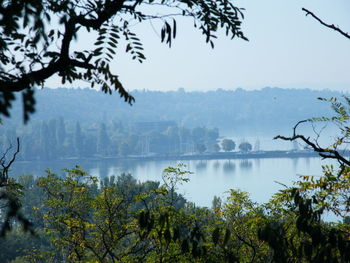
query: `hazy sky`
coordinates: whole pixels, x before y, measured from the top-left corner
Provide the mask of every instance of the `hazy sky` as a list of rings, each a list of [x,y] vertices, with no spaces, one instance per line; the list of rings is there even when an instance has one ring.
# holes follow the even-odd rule
[[[134,28],[143,42],[147,59],[144,63],[140,64],[124,53],[126,47],[122,46],[112,66],[113,71],[119,75],[122,82],[128,90],[140,89],[157,90],[175,90],[182,87],[188,90],[195,90],[202,91],[220,88],[227,89],[234,89],[238,87],[249,89],[255,89],[268,86],[323,89],[350,90],[350,41],[333,30],[324,27],[301,10],[302,7],[310,9],[326,22],[338,25],[345,31],[350,31],[350,0],[344,0],[246,0],[234,1],[237,6],[245,8],[245,19],[242,27],[250,42],[239,39],[230,40],[222,34],[216,42],[214,51],[205,43],[205,39],[198,30],[193,29],[191,21],[178,21],[178,30],[177,37],[171,49],[160,43],[159,26],[148,22],[138,25]],[[57,80],[53,79],[47,83],[52,86],[57,85]],[[94,41],[90,38],[83,41]]]

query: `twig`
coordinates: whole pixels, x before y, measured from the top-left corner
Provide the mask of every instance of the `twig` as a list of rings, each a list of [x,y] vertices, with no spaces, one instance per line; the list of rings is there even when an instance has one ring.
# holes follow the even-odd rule
[[[338,27],[333,24],[328,24],[324,22],[312,12],[307,9],[303,8],[301,10],[306,12],[306,16],[310,15],[324,26],[332,29],[338,32],[347,38],[350,39],[350,34],[346,32],[345,32]]]

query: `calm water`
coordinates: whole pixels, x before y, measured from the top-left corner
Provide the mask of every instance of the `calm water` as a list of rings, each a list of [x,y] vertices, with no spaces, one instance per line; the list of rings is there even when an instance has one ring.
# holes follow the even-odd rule
[[[180,193],[184,194],[187,199],[201,206],[210,206],[214,195],[224,197],[229,189],[240,189],[249,192],[254,200],[260,202],[264,202],[268,201],[272,194],[283,188],[278,182],[288,185],[293,181],[298,180],[298,174],[319,176],[322,172],[321,165],[326,163],[319,158],[296,158],[294,159],[284,158],[278,159],[255,159],[233,160],[182,161],[193,174],[189,175],[190,181],[179,187]],[[125,161],[121,162],[111,161],[56,161],[58,162],[38,163],[23,163],[17,162],[14,166],[12,172],[13,176],[21,174],[32,174],[41,176],[45,175],[45,170],[49,168],[54,172],[62,174],[62,168],[72,168],[77,164],[79,164],[92,175],[101,177],[113,175],[118,175],[124,172],[130,173],[137,179],[141,181],[151,180],[162,181],[162,170],[169,166],[175,166],[180,162],[174,161]]]

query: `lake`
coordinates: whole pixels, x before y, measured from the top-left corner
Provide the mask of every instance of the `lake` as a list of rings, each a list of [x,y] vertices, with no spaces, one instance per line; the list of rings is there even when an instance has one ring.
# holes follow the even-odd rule
[[[239,189],[250,193],[254,201],[260,202],[267,202],[271,196],[279,190],[283,188],[278,182],[289,185],[294,181],[298,179],[298,174],[319,176],[322,171],[321,165],[327,163],[316,157],[311,158],[275,158],[220,160],[199,160],[181,161],[187,166],[186,169],[194,173],[189,176],[190,181],[180,186],[179,190],[188,200],[193,202],[200,206],[210,206],[214,195],[225,198],[229,189]],[[81,165],[84,169],[92,175],[99,177],[118,175],[122,173],[130,173],[139,181],[153,180],[158,181],[162,181],[162,172],[164,168],[177,165],[180,161],[114,161],[108,160],[98,161],[76,160],[71,160],[67,161],[43,162],[18,162],[14,164],[11,171],[11,175],[15,177],[21,174],[31,174],[41,176],[45,176],[45,170],[49,168],[56,173],[63,174],[62,169],[67,168],[72,168],[77,164]]]

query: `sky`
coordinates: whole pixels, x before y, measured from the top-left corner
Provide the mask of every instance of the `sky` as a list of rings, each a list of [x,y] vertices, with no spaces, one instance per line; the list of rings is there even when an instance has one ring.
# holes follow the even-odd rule
[[[231,89],[242,88],[250,90],[266,87],[328,89],[342,91],[348,91],[350,87],[350,40],[330,29],[324,27],[310,16],[306,16],[300,8],[304,7],[312,11],[326,22],[338,25],[345,31],[350,31],[350,0],[345,0],[241,0],[233,1],[236,6],[245,8],[242,28],[249,41],[228,38],[221,32],[216,40],[214,50],[205,43],[205,39],[198,30],[193,28],[193,23],[185,19],[178,19],[177,36],[171,48],[160,42],[160,25],[145,22],[134,26],[133,29],[143,42],[147,59],[141,64],[132,60],[129,54],[124,53],[126,47],[122,46],[111,66],[114,72],[119,75],[120,79],[127,90],[157,90],[166,91],[181,88],[190,91],[203,91],[219,89]],[[79,45],[94,41],[90,34],[79,39]],[[58,79],[54,78],[48,82],[49,86],[59,86]]]

